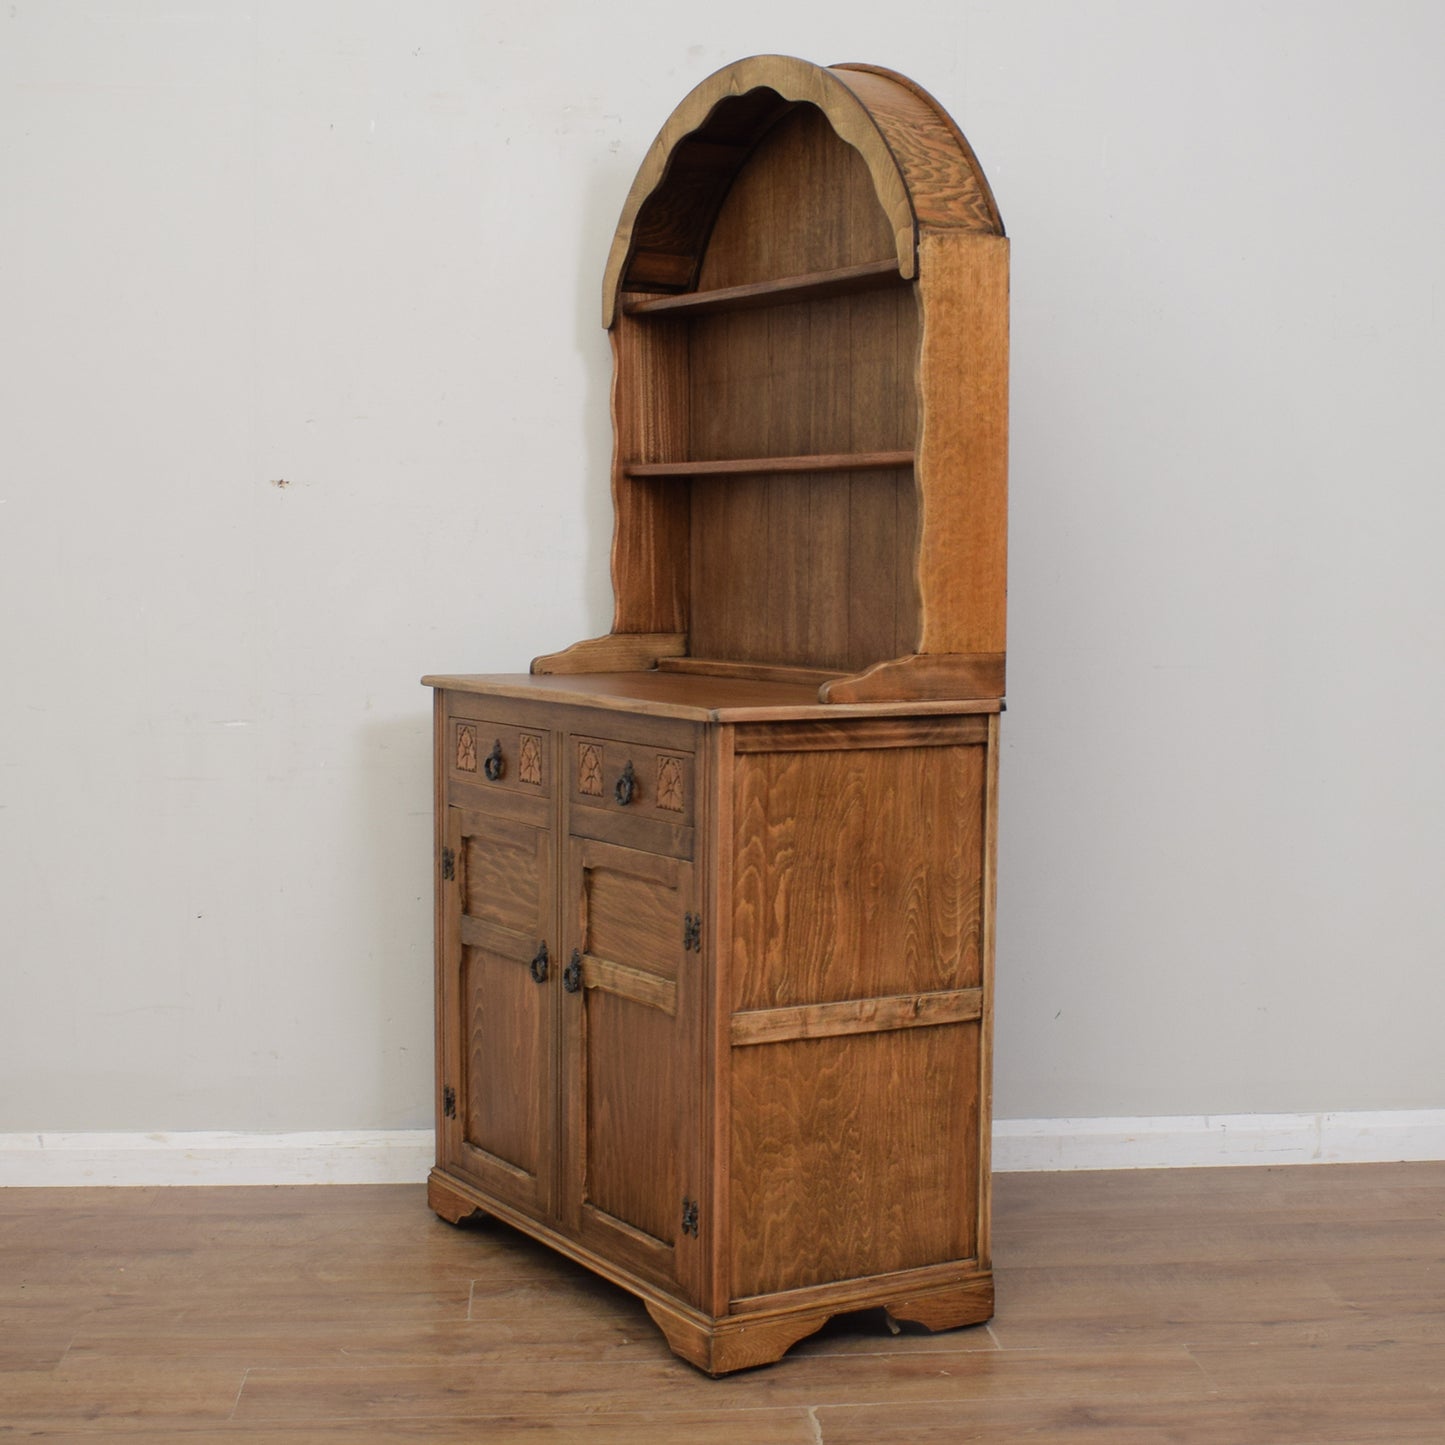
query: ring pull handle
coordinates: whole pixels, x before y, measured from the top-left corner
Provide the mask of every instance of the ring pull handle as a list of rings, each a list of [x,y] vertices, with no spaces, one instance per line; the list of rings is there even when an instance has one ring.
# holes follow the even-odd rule
[[[621,806],[628,806],[633,800],[636,785],[634,768],[632,761],[628,759],[616,783],[614,791],[617,803]]]
[[[503,775],[505,766],[500,739],[496,739],[483,764],[483,770],[489,781],[499,781]]]
[[[541,984],[545,982],[548,976],[549,966],[549,954],[545,939],[541,944],[537,953],[532,959],[529,966],[532,977],[536,983]]]
[[[581,989],[582,956],[579,949],[574,949],[569,962],[564,970],[563,979],[563,985],[565,990],[570,993],[578,993]]]

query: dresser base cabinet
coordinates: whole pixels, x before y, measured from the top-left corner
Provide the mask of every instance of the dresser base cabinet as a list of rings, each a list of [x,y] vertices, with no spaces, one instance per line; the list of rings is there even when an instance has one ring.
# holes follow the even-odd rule
[[[936,1330],[983,1321],[993,1310],[988,1243],[989,1065],[997,703],[823,709],[805,687],[650,674],[436,679],[439,1160],[428,1191],[435,1212],[453,1222],[482,1209],[638,1294],[675,1352],[714,1375],[772,1361],[835,1314],[876,1306]]]

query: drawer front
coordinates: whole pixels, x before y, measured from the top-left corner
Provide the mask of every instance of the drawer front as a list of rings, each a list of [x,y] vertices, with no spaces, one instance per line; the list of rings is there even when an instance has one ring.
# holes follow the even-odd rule
[[[446,761],[449,780],[489,790],[539,798],[551,797],[552,744],[549,730],[454,713],[448,720]]]
[[[571,738],[568,758],[570,798],[573,805],[664,823],[692,827],[694,822],[694,758],[692,753],[670,749],[652,743],[574,734]]]

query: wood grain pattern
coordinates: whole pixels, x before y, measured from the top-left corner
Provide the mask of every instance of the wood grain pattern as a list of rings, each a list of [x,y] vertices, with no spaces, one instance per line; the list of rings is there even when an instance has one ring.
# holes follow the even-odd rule
[[[985,781],[985,813],[981,895],[982,911],[982,986],[986,1001],[994,998],[996,955],[997,875],[1001,732],[999,715],[995,712],[987,717],[988,732]],[[978,1255],[981,1267],[988,1268],[992,1260],[992,1146],[994,1011],[990,1005],[983,1010],[980,1033],[978,1190],[979,1198]]]
[[[463,915],[521,934],[534,945],[548,932],[547,904],[550,898],[549,873],[551,862],[550,838],[538,829],[483,815],[471,815],[461,833],[458,859]]]
[[[698,657],[659,659],[659,671],[718,677],[740,678],[745,680],[791,682],[814,687],[831,680],[838,675],[836,669],[818,669],[779,664],[764,664]]]
[[[913,453],[907,450],[849,452],[837,452],[790,456],[738,457],[710,460],[684,460],[653,463],[633,463],[624,468],[629,477],[702,477],[884,470],[892,470],[913,464]]]
[[[915,654],[879,662],[858,675],[829,680],[820,685],[820,699],[827,702],[857,702],[931,698],[1000,698],[1004,695],[1005,654]]]
[[[463,950],[463,1018],[467,1033],[465,1093],[461,1100],[463,1142],[536,1178],[543,1156],[542,1090],[536,1086],[546,1065],[548,1031],[541,1004],[545,998],[520,961],[470,947]]]
[[[555,945],[553,836],[548,829],[455,807],[446,809],[448,842],[455,857],[454,878],[438,882],[445,909],[438,950],[441,972],[441,1087],[452,1091],[452,1108],[439,1107],[440,1160],[521,1208],[543,1214],[550,1208],[556,1179],[555,1161],[548,1147],[556,1094],[552,995],[534,980],[529,965],[549,934]]]
[[[494,699],[537,704],[562,703],[591,711],[603,718],[627,714],[629,732],[640,723],[674,724],[804,720],[839,721],[856,718],[985,715],[1001,711],[1000,699],[931,699],[855,704],[819,703],[816,686],[784,680],[776,676],[754,677],[751,663],[725,676],[684,676],[655,669],[636,672],[565,675],[491,674],[431,675],[423,682],[461,694],[482,694]]]
[[[846,1000],[830,1003],[738,1012],[732,1016],[731,1042],[734,1047],[786,1041],[796,1039],[840,1036],[977,1020],[982,1012],[982,990],[976,988],[878,998]]]
[[[452,717],[455,739],[450,776],[456,781],[489,794],[499,790],[510,793],[522,792],[532,796],[546,796],[549,791],[549,771],[546,761],[549,744],[547,735],[535,731],[528,733],[513,723],[479,716],[463,702],[454,706]],[[531,772],[524,764],[524,755],[531,760]]]
[[[916,467],[920,514],[918,565],[921,615],[917,643],[907,651],[922,653],[1001,654],[1005,651],[1007,529],[1008,242],[1001,237],[953,233],[926,233],[920,242],[920,276],[917,293],[923,320],[917,379],[920,421]]]
[[[901,275],[892,220],[880,203],[866,158],[837,132],[830,117],[815,105],[802,104],[775,123],[737,171],[711,229],[698,271],[698,291],[709,291],[755,285],[790,277],[836,271],[886,261],[895,275]]]
[[[913,485],[910,472],[826,473],[814,477],[783,474],[692,483],[694,527],[698,535],[727,540],[707,550],[694,548],[691,650],[699,656],[847,674],[910,648],[916,613],[897,605],[898,589],[911,586],[897,543],[900,534],[912,535]],[[806,527],[788,520],[806,516]]]
[[[631,476],[627,469],[631,464],[663,461],[686,456],[689,432],[688,327],[682,320],[639,320],[623,317],[612,331],[613,369],[611,404],[614,435],[612,482],[614,521],[611,562],[614,597],[613,634],[686,634],[689,627],[687,583],[690,539],[688,495],[663,479]]]
[[[733,1249],[731,1276],[735,1298],[884,1273],[941,1261],[969,1259],[975,1248],[976,1209],[973,1178],[977,1147],[977,1024],[958,1025],[806,1040],[735,1049],[732,1061],[734,1105],[731,1192]]]
[[[638,633],[616,632],[602,637],[581,641],[558,653],[544,655],[533,659],[530,670],[534,674],[568,674],[628,672],[650,668],[661,658],[681,655],[686,649],[686,633]]]
[[[1003,235],[1003,226],[990,186],[966,139],[947,112],[917,83],[896,72],[871,65],[843,64],[830,67],[866,106],[885,137],[903,174],[918,224],[923,228],[958,229]]]
[[[784,1007],[856,998],[979,987],[981,980],[981,874],[984,843],[984,748],[964,746],[749,754],[738,757],[734,802],[735,865],[732,960],[735,1010]]]
[[[583,1206],[603,1212],[670,1248],[679,1227],[683,1189],[677,1177],[679,1119],[676,1107],[678,1056],[674,1016],[606,988],[595,969],[586,999],[587,1023],[587,1160]]]
[[[986,743],[990,737],[988,716],[967,714],[928,717],[904,716],[873,718],[841,715],[836,709],[827,718],[762,723],[740,723],[734,729],[733,742],[736,753],[810,752],[908,747],[928,747]]]
[[[566,1172],[567,1201],[564,1214],[579,1240],[627,1264],[638,1276],[690,1290],[688,1270],[680,1269],[678,1243],[684,1187],[692,1189],[695,1151],[683,1134],[695,1090],[688,1080],[695,1070],[694,1039],[699,996],[684,975],[683,913],[693,908],[693,868],[689,862],[573,836],[566,893],[576,911],[576,927],[563,941],[579,951],[582,989],[565,999],[568,1041],[563,1067],[571,1161]]]
[[[664,977],[649,969],[638,968],[601,957],[584,954],[581,978],[584,988],[596,989],[645,1006],[671,1017],[676,1016],[678,991],[675,977]]]
[[[587,809],[598,808],[630,818],[662,820],[667,823],[691,825],[693,818],[691,776],[693,765],[691,754],[678,754],[669,758],[669,776],[673,783],[669,806],[664,806],[658,791],[659,772],[657,755],[645,740],[616,736],[576,738],[576,771],[572,785],[576,802]]]
[[[683,956],[683,915],[691,906],[693,869],[687,861],[589,840],[575,839],[572,845],[572,897],[578,905],[583,952],[591,957],[622,962],[665,979],[675,979]]]

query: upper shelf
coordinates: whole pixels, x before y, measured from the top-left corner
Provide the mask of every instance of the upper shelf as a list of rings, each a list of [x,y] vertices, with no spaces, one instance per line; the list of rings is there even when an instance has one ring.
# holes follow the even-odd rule
[[[628,316],[703,315],[736,310],[760,308],[907,285],[909,281],[900,274],[896,258],[748,284],[624,302],[621,310]]]
[[[884,451],[645,463],[636,462],[625,464],[624,473],[631,477],[695,477],[749,475],[771,473],[806,473],[871,470],[888,470],[912,466],[915,454],[910,450]]]

